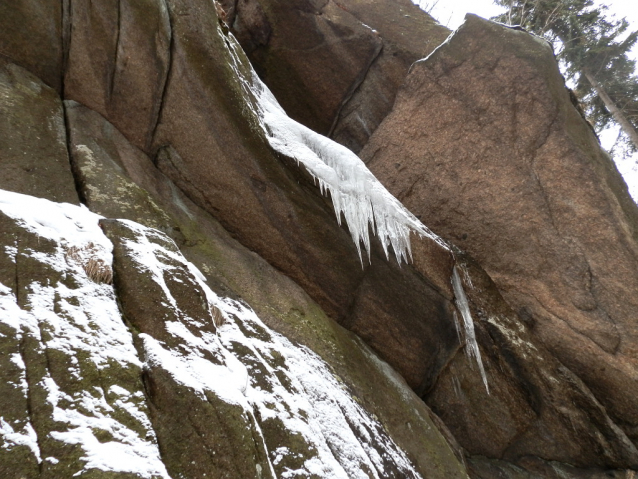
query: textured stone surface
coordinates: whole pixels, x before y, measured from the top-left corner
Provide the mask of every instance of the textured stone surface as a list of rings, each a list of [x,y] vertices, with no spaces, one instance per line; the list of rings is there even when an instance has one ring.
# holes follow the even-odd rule
[[[88,2],[70,2],[69,20],[72,26],[68,50],[68,62],[65,73],[65,99],[78,101],[105,116],[136,146],[143,149],[150,145],[157,121],[170,60],[170,46],[171,32],[165,0],[100,0]]]
[[[79,203],[70,166],[67,150],[63,108],[58,94],[32,74],[17,65],[0,60],[0,188],[21,193],[45,198],[53,201]]]
[[[273,92],[290,116],[318,132],[328,135],[356,152],[362,148],[368,138],[392,107],[396,93],[413,62],[426,56],[448,36],[449,30],[439,25],[429,16],[409,1],[393,0],[382,2],[367,0],[298,0],[291,3],[278,0],[241,1],[235,2],[228,0],[223,3],[228,11],[227,20],[263,80]]]
[[[2,347],[0,351],[0,416],[2,420],[2,432],[0,436],[0,474],[4,477],[42,478],[79,477],[102,479],[132,479],[138,475],[102,470],[92,464],[81,444],[89,438],[95,443],[112,441],[115,450],[123,445],[119,432],[127,431],[126,442],[137,435],[147,439],[153,435],[142,418],[147,411],[143,397],[140,364],[125,354],[126,331],[123,338],[112,334],[118,325],[124,330],[111,286],[94,282],[77,263],[67,244],[43,237],[25,227],[20,221],[0,213],[0,232],[3,247],[0,251],[0,324]],[[122,407],[122,395],[111,390],[114,385],[130,395],[126,407]]]
[[[301,288],[262,259],[239,244],[208,214],[189,200],[141,154],[117,156],[117,152],[129,151],[131,147],[103,118],[83,107],[77,106],[73,109],[78,129],[72,135],[72,151],[77,148],[73,139],[82,138],[84,143],[92,147],[92,171],[101,171],[100,177],[85,175],[85,188],[94,192],[94,197],[103,199],[90,206],[110,205],[112,216],[153,224],[162,218],[170,217],[171,230],[182,252],[199,267],[218,294],[245,299],[269,326],[294,341],[311,349],[332,367],[366,408],[378,417],[391,436],[419,469],[434,477],[463,477],[462,467],[437,428],[443,428],[427,407],[388,366],[378,360],[370,350],[350,333],[328,318]],[[128,191],[118,187],[124,180],[132,182],[128,175],[140,186],[127,186],[129,190],[143,186],[167,213],[149,219],[144,208],[130,208]],[[110,178],[115,173],[119,179],[115,181],[100,181],[102,177]],[[76,128],[70,120],[72,131]]]
[[[77,184],[84,203],[93,211],[106,217],[130,219],[150,227],[164,231],[170,234],[172,231],[169,217],[162,211],[145,190],[130,179],[124,168],[136,168],[141,171],[150,161],[146,155],[133,145],[111,124],[96,112],[73,101],[65,101],[65,109],[69,134],[71,161]],[[152,167],[145,170],[158,174]]]
[[[150,261],[139,258],[134,247],[138,243],[155,243],[169,252],[181,256],[175,244],[167,237],[153,230],[141,230],[116,220],[101,220],[101,226],[114,244],[114,265],[115,285],[123,313],[136,334],[139,353],[147,365],[144,380],[149,399],[151,418],[169,475],[190,478],[204,477],[209,474],[214,477],[249,478],[271,478],[263,441],[250,418],[245,415],[242,406],[228,402],[209,391],[202,397],[201,392],[174,375],[172,371],[153,361],[139,334],[145,334],[160,342],[169,351],[188,351],[190,337],[203,342],[206,334],[215,332],[215,326],[205,294],[189,270],[170,256],[146,249],[163,266],[162,277],[159,282],[155,272],[147,267]],[[224,365],[224,356],[207,354],[202,358],[215,365]],[[173,333],[167,326],[172,323],[178,324],[188,332],[188,337]]]
[[[275,337],[268,327],[321,356],[353,399],[383,426],[352,430],[362,445],[372,437],[390,437],[425,477],[458,478],[466,476],[462,446],[471,454],[470,469],[476,478],[632,477],[638,453],[626,434],[636,439],[635,322],[635,222],[627,194],[607,159],[597,156],[592,135],[569,104],[549,51],[520,32],[492,28],[474,18],[428,61],[416,64],[393,112],[364,152],[370,163],[420,218],[485,262],[497,285],[471,260],[456,252],[468,272],[465,283],[492,392],[487,396],[476,368],[464,356],[453,327],[452,256],[430,240],[414,241],[414,265],[399,267],[374,246],[371,265],[361,267],[347,231],[337,226],[330,203],[292,159],[272,154],[237,76],[248,71],[245,57],[232,55],[232,40],[210,1],[106,2],[73,2],[64,18],[69,61],[65,77],[67,136],[59,98],[20,67],[2,64],[3,112],[0,158],[15,174],[2,187],[56,199],[64,193],[77,202],[67,156],[67,142],[79,195],[91,209],[109,217],[134,220],[168,234],[148,233],[145,238],[195,262],[217,293],[250,303],[267,326],[251,329],[252,340],[267,343]],[[290,432],[276,419],[248,415],[209,392],[202,397],[149,360],[142,384],[140,368],[99,370],[78,351],[65,355],[54,349],[55,328],[43,320],[42,337],[9,328],[0,320],[0,415],[19,429],[33,422],[43,453],[65,459],[39,465],[29,447],[0,448],[0,476],[65,477],[83,466],[82,449],[50,438],[63,427],[54,421],[42,379],[53,378],[71,398],[98,385],[103,389],[118,383],[149,398],[148,406],[164,461],[173,475],[198,478],[212,470],[222,476],[257,477],[283,446],[294,452],[274,465],[277,476],[316,454],[311,443]],[[279,83],[280,97],[352,149],[359,149],[389,109],[410,63],[431,51],[448,33],[407,1],[238,1],[227,6],[226,20],[261,68]],[[186,352],[192,346],[166,331],[165,321],[181,322],[198,339],[217,335],[193,273],[167,255],[155,258],[174,273],[163,278],[181,313],[169,308],[163,290],[133,258],[131,244],[142,238],[122,221],[104,221],[116,245],[116,287],[142,359],[144,334],[153,336],[171,350]],[[65,284],[69,297],[51,299],[48,313],[73,326],[78,281],[37,260],[37,253],[53,253],[59,246],[16,231],[16,225],[2,216],[0,270],[2,300],[28,313],[35,298],[32,284]],[[33,46],[17,37],[10,58],[54,85],[61,63],[56,40],[35,52],[41,38],[57,38],[57,19],[34,24],[50,6],[20,2],[17,9],[0,18],[0,25],[22,16],[35,33]],[[266,394],[281,386],[291,394],[285,371],[278,355],[259,355],[222,336],[227,348],[255,371],[256,383]],[[17,355],[27,364],[30,398],[14,387],[23,379]],[[80,380],[67,374],[72,355],[80,355]],[[87,478],[132,477],[93,469],[82,473]],[[351,332],[355,333],[400,372],[407,384]],[[40,174],[53,157],[62,166],[55,174]],[[403,478],[406,470],[386,462],[387,474]],[[14,154],[14,145],[34,163],[28,164]],[[443,423],[407,386],[426,399]],[[108,431],[96,430],[97,439],[109,441]],[[628,253],[624,258],[612,244],[623,244]],[[225,358],[213,356],[210,364],[223,366]],[[606,213],[590,221],[593,210]],[[594,188],[582,194],[583,182]]]
[[[0,2],[0,57],[17,64],[28,70],[42,80],[46,84],[60,93],[62,89],[63,65],[63,9],[66,2],[58,0],[17,0]]]
[[[448,43],[423,62],[415,64],[393,110],[362,153],[370,168],[384,184],[434,231],[467,250],[488,272],[505,298],[549,350],[585,382],[616,423],[637,442],[638,410],[637,352],[638,282],[638,211],[612,162],[600,149],[594,134],[572,105],[548,45],[524,32],[505,28],[469,15],[465,24]]]
[[[267,454],[279,475],[291,468],[300,468],[309,459],[319,457],[312,443],[304,443],[304,438],[286,423],[275,421],[276,417],[263,417],[256,409],[254,418],[226,400],[206,390],[205,400],[190,385],[148,357],[145,380],[153,423],[158,436],[158,442],[169,472],[186,477],[201,477],[205,473],[218,477],[260,477],[259,470],[268,478]],[[347,417],[362,445],[371,441],[381,454],[387,433],[401,447],[405,447],[409,457],[425,477],[466,478],[463,466],[439,431],[426,406],[409,390],[404,382],[355,337],[332,322],[306,298],[304,309],[298,309],[285,315],[274,314],[280,330],[287,329],[293,339],[316,350],[336,370],[354,400],[382,422],[372,436],[360,429],[355,416]],[[202,307],[202,292],[188,271],[165,254],[152,253],[163,265],[165,286],[175,300],[167,299],[155,276],[140,263],[134,245],[149,241],[174,254],[180,255],[168,238],[152,230],[141,230],[119,221],[102,220],[102,227],[115,244],[114,257],[115,284],[124,314],[135,332],[140,355],[145,359],[148,353],[146,334],[160,341],[163,348],[174,351],[187,351],[206,341],[207,333],[214,330],[209,311]],[[251,385],[263,394],[280,384],[303,404],[305,393],[293,386],[299,378],[290,375],[275,347],[269,355],[260,355],[234,339],[225,339],[230,329],[222,327],[220,339],[248,368],[255,382]],[[234,318],[242,333],[255,338],[258,343],[276,345],[277,341],[267,329]],[[379,473],[386,477],[407,477],[400,464],[392,464],[392,458],[382,456],[385,463]],[[340,442],[350,440],[344,437],[335,444],[335,458],[345,466],[354,458],[339,458]],[[271,278],[288,290],[300,294],[274,271]],[[229,361],[222,356],[214,357],[204,351],[203,358],[219,365]],[[190,332],[175,334],[175,322],[183,325]],[[289,452],[280,456],[283,447]]]
[[[323,134],[328,133],[345,97],[350,94],[363,79],[370,65],[378,55],[382,47],[382,41],[372,29],[364,25],[339,4],[331,1],[296,0],[292,2],[277,1],[259,2],[238,1],[234,14],[229,21],[260,75],[292,118]]]
[[[469,453],[503,459],[518,464],[527,456],[533,455],[548,461],[558,461],[588,468],[620,468],[635,467],[638,463],[638,451],[620,427],[610,419],[605,409],[581,380],[554,357],[503,299],[491,279],[471,258],[457,252],[461,276],[468,299],[484,361],[490,394],[487,394],[473,360],[469,361],[461,350],[446,366],[432,389],[425,397],[426,401],[450,429],[458,441]]]
[[[427,56],[449,36],[450,30],[438,24],[427,14],[417,7],[409,0],[397,0],[382,2],[371,0],[343,0],[338,2],[360,21],[377,31],[383,42],[383,46],[379,54],[366,73],[364,80],[354,89],[351,97],[345,97],[338,117],[333,120],[333,126],[329,136],[357,153],[364,147],[371,135],[392,108],[397,93],[404,81],[410,67],[414,62]]]
[[[628,470],[581,469],[566,464],[555,462],[547,462],[534,457],[525,458],[522,462],[525,468],[518,467],[504,461],[487,459],[484,457],[476,456],[468,459],[468,465],[472,479],[590,479],[634,479],[636,471]]]
[[[349,234],[336,223],[332,207],[309,176],[292,159],[275,155],[266,142],[263,132],[256,122],[250,99],[246,97],[236,70],[242,75],[248,75],[247,59],[241,54],[235,57],[228,46],[232,40],[223,34],[209,3],[196,1],[186,4],[176,0],[169,3],[173,33],[173,58],[161,115],[155,138],[156,164],[191,200],[214,216],[237,240],[293,279],[334,319],[358,332],[364,331],[366,322],[375,332],[375,349],[407,378],[411,387],[418,388],[438,371],[427,365],[442,365],[455,346],[449,299],[440,290],[409,267],[399,267],[395,261],[387,261],[380,248],[374,248],[371,266],[362,267]],[[409,331],[415,342],[411,344],[402,343],[403,335],[391,339],[385,331]],[[368,275],[379,278],[389,275],[402,279],[396,284],[365,280]],[[401,291],[413,290],[417,300],[407,301]],[[449,255],[439,247],[438,255]],[[423,308],[423,297],[430,304]],[[434,353],[436,358],[424,361]]]

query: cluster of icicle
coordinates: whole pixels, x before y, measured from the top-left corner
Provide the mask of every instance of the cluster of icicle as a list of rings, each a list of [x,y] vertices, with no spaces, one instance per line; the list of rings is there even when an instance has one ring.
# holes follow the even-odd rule
[[[345,147],[317,133],[289,118],[274,96],[249,65],[239,63],[241,57],[240,48],[233,37],[229,45],[232,49],[231,60],[246,93],[255,99],[257,117],[269,143],[274,150],[301,163],[318,183],[322,194],[331,196],[339,225],[343,214],[363,265],[361,246],[362,242],[370,260],[370,228],[379,239],[389,260],[389,245],[393,250],[398,262],[411,260],[410,232],[431,238],[448,251],[448,245],[424,225],[391,194],[386,189],[368,169],[358,156]],[[455,265],[452,280],[457,306],[463,319],[468,355],[476,359],[485,387],[489,391],[467,299]],[[247,78],[241,73],[242,67],[250,71],[251,78]]]
[[[355,154],[345,147],[317,133],[289,118],[270,91],[253,71],[252,76],[247,85],[256,101],[257,115],[269,143],[274,150],[302,164],[318,184],[323,195],[330,193],[339,225],[343,215],[362,262],[361,243],[370,258],[370,230],[379,238],[387,258],[390,245],[399,263],[411,259],[410,232],[429,237],[447,247],[444,243],[415,217],[393,196],[383,186]]]

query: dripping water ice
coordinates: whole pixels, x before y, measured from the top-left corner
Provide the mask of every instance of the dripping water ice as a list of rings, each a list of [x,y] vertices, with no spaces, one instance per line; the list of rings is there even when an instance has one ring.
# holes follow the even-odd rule
[[[485,371],[482,361],[480,351],[477,344],[473,321],[469,307],[467,297],[463,288],[460,276],[458,272],[458,268],[456,265],[453,267],[452,284],[456,301],[456,305],[461,315],[463,322],[464,333],[466,341],[466,350],[469,358],[475,357],[483,382],[489,395],[489,389]],[[459,329],[458,321],[455,321],[457,328],[457,334]]]
[[[269,143],[274,150],[302,164],[316,181],[323,195],[330,193],[339,225],[343,216],[362,260],[361,242],[370,259],[370,230],[378,237],[388,259],[390,245],[399,263],[411,259],[410,233],[429,237],[446,249],[447,245],[416,218],[393,196],[386,189],[367,168],[361,159],[347,148],[317,133],[289,118],[272,94],[251,68],[250,72],[251,78],[246,79],[240,72],[241,65],[235,64],[238,74],[246,91],[255,99],[257,117]]]
[[[379,238],[387,258],[391,246],[399,263],[411,259],[410,233],[428,237],[449,251],[449,246],[406,209],[376,178],[368,169],[358,156],[345,147],[311,130],[288,117],[273,95],[263,83],[249,64],[240,64],[241,49],[231,35],[229,45],[232,51],[230,58],[246,95],[255,99],[257,119],[271,147],[276,151],[301,163],[318,183],[322,194],[330,193],[339,225],[343,214],[363,265],[361,246],[362,242],[370,260],[370,228]],[[457,305],[463,319],[465,337],[468,347],[468,354],[475,357],[485,386],[488,391],[487,381],[475,335],[473,322],[458,272],[455,265],[452,279]],[[248,78],[244,75],[241,71],[248,71]]]

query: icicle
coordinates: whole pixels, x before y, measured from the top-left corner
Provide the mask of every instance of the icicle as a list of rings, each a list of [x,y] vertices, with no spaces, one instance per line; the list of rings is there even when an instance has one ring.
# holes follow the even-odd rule
[[[343,215],[363,265],[362,243],[370,261],[370,230],[378,237],[388,258],[390,245],[399,263],[411,259],[410,233],[431,238],[445,248],[449,249],[447,245],[427,228],[387,191],[355,154],[345,147],[307,128],[288,117],[272,94],[248,65],[239,63],[241,58],[239,48],[233,38],[230,44],[232,49],[231,60],[245,93],[250,97],[254,98],[257,118],[268,141],[274,150],[302,164],[318,183],[322,194],[330,194],[339,224]],[[241,73],[250,68],[250,79]]]
[[[462,343],[462,339],[461,332],[460,324],[458,319],[458,315],[456,311],[453,311],[453,318],[458,339],[460,344]]]
[[[455,296],[455,302],[463,320],[466,344],[466,350],[470,358],[474,357],[479,368],[480,373],[487,392],[489,395],[489,388],[479,348],[476,339],[474,324],[470,311],[468,301],[464,291],[458,271],[458,267],[454,264],[452,278],[452,284]]]

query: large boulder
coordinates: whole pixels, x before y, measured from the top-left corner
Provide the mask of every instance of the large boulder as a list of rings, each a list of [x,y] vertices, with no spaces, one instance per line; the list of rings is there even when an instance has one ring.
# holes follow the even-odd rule
[[[69,161],[62,103],[56,91],[46,85],[38,78],[26,70],[12,63],[0,59],[0,188],[8,190],[46,198],[54,201],[75,203],[79,202]]]
[[[603,152],[592,130],[573,105],[548,43],[535,36],[469,15],[463,25],[445,45],[413,67],[392,111],[361,154],[373,172],[398,198],[436,232],[469,252],[486,269],[507,301],[545,346],[587,385],[612,418],[634,441],[638,443],[638,297],[638,211],[610,158]]]
[[[392,107],[396,93],[403,81],[411,64],[415,61],[426,56],[448,36],[449,30],[438,24],[427,14],[407,0],[393,0],[382,2],[367,0],[298,0],[293,3],[279,0],[266,0],[233,2],[227,0],[222,2],[226,9],[226,20],[260,75],[290,116],[320,133],[327,135],[356,152],[364,146],[368,138]]]

